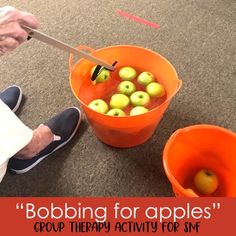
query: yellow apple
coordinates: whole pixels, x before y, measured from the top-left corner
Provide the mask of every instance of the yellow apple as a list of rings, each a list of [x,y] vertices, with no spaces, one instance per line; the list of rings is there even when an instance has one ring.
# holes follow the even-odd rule
[[[149,111],[148,109],[142,106],[138,106],[134,107],[130,112],[130,115],[133,116],[134,115],[138,115],[143,114]]]
[[[107,115],[112,116],[117,116],[121,117],[122,116],[126,116],[125,112],[122,110],[118,108],[114,108],[110,110],[107,112]]]
[[[164,87],[160,84],[156,82],[152,82],[146,86],[146,92],[152,97],[157,97],[157,98],[161,97],[165,95],[165,91]]]
[[[149,84],[154,81],[154,75],[150,72],[145,71],[143,72],[139,75],[137,79],[138,83],[144,86],[148,85]]]
[[[128,106],[130,101],[128,97],[126,95],[122,94],[115,94],[111,97],[110,102],[110,104],[111,108],[115,108],[124,109]]]
[[[131,67],[127,67],[129,66],[125,67],[124,67],[119,70],[119,76],[122,80],[127,81],[129,81],[133,79],[137,76],[137,73],[135,69]]]
[[[88,106],[91,109],[95,111],[103,114],[107,113],[108,109],[108,105],[107,104],[104,100],[100,99],[96,99],[96,100],[91,101]]]
[[[194,183],[198,191],[203,194],[207,194],[206,195],[214,193],[218,187],[218,178],[216,174],[212,171],[207,169],[200,169],[202,170],[198,171],[194,177]]]
[[[106,69],[103,67],[99,70],[99,72],[95,80],[97,84],[98,83],[101,83],[107,81],[110,77],[110,71]],[[91,71],[91,76],[92,76],[96,67],[97,66],[94,66]]]

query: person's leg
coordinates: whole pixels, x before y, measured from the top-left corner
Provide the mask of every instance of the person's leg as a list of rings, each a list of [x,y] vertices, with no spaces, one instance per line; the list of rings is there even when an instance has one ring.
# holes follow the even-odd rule
[[[10,159],[9,164],[9,169],[17,174],[21,174],[26,172],[30,170],[45,158],[68,143],[72,139],[76,132],[78,128],[81,121],[81,113],[79,109],[75,107],[72,107],[65,110],[59,114],[50,119],[46,124],[40,126],[35,130],[33,132],[33,136],[31,140],[28,145],[18,152],[14,157]]]
[[[17,153],[15,154],[16,158],[21,159],[30,159],[40,152],[42,150],[45,148],[53,141],[54,137],[54,136],[52,132],[48,126],[44,125],[40,125],[39,127],[34,130],[33,131],[33,136],[29,144],[27,145]]]
[[[30,142],[33,136],[33,131],[24,124],[4,102],[0,99],[0,183],[6,172],[7,166],[9,159],[13,156]]]
[[[33,131],[33,135],[32,139],[29,144],[25,147],[19,152],[19,156],[21,156],[24,158],[29,158],[34,156],[44,148],[51,143],[53,139],[53,135],[51,131],[47,126],[41,125],[38,128]],[[8,87],[4,90],[0,92],[0,99],[14,112],[16,112],[20,106],[22,99],[22,95],[23,97],[22,91],[20,87],[16,85],[13,85]]]
[[[33,131],[26,126],[15,116],[14,112],[19,108],[22,97],[22,92],[20,88],[14,85],[9,87],[0,93],[0,102],[3,102],[1,107],[0,128],[1,134],[5,134],[0,137],[1,142],[3,146],[0,151],[0,168],[4,158],[6,164],[11,156],[15,156],[9,161],[9,166],[11,170],[17,173],[24,173],[32,168],[46,157],[69,142],[75,134],[79,126],[81,119],[81,114],[79,109],[74,107],[67,109],[49,120],[46,124],[42,124]],[[24,143],[24,133],[27,133],[27,139]],[[10,137],[6,140],[5,136]],[[8,147],[9,145],[9,149],[5,150]]]

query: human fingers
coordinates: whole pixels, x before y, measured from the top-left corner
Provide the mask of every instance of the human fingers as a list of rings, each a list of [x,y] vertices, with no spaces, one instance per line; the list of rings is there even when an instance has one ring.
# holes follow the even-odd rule
[[[13,50],[19,46],[19,42],[15,39],[10,37],[5,37],[4,39],[0,41],[0,55],[2,55]]]
[[[20,13],[19,22],[22,26],[23,25],[30,27],[34,29],[37,29],[39,27],[39,23],[35,16],[30,13],[21,11]]]
[[[35,29],[38,28],[39,24],[39,23],[35,16],[32,14],[24,11],[20,11],[15,8],[10,6],[5,6],[7,7],[0,8],[0,25],[3,24],[16,21],[20,23],[20,25],[25,25],[27,26]]]
[[[13,21],[15,21],[19,18],[20,14],[20,12],[15,8],[10,6],[6,6],[1,8],[0,9],[0,25],[3,24]]]
[[[0,37],[11,37],[17,40],[19,43],[20,44],[26,40],[28,36],[28,34],[25,30],[21,28],[20,24],[17,22],[9,22],[9,23],[1,25],[0,26]]]

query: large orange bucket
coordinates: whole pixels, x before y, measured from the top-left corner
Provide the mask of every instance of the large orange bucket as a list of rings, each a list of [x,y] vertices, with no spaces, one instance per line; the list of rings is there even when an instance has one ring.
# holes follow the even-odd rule
[[[163,154],[163,163],[166,174],[171,183],[176,196],[183,196],[192,197],[196,196],[192,192],[187,190],[188,188],[193,189],[197,194],[197,190],[194,184],[194,174],[201,169],[209,169],[216,173],[218,177],[218,189],[211,195],[206,196],[223,197],[236,197],[236,134],[228,130],[221,127],[210,125],[206,125],[196,125],[177,130],[172,135],[166,143]],[[198,193],[200,197],[207,195],[202,195]]]
[[[123,148],[132,147],[143,143],[151,137],[169,104],[171,100],[180,88],[182,83],[178,78],[177,74],[173,66],[162,56],[150,50],[141,47],[125,45],[121,45],[103,48],[98,50],[93,50],[86,47],[85,49],[91,52],[91,54],[111,64],[115,61],[118,61],[115,72],[107,82],[94,85],[90,79],[91,70],[94,64],[84,59],[79,60],[74,66],[73,63],[73,55],[70,55],[69,63],[70,67],[70,80],[71,88],[76,98],[78,99],[95,134],[101,141],[111,146]],[[134,68],[138,71],[149,71],[153,73],[159,82],[165,87],[166,93],[166,99],[157,107],[144,114],[134,116],[118,117],[114,117],[98,113],[89,108],[88,105],[92,100],[97,99],[116,92],[117,82],[116,77],[119,69],[124,66],[130,66]]]

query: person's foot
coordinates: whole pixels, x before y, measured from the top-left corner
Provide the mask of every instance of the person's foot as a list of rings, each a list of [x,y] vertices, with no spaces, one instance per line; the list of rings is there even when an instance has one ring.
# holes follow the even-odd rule
[[[66,110],[50,119],[45,125],[45,126],[49,127],[55,138],[47,147],[42,150],[36,155],[30,159],[22,159],[22,157],[19,159],[15,156],[9,160],[9,170],[13,172],[18,174],[22,174],[30,170],[48,156],[68,143],[72,139],[76,132],[78,128],[81,121],[81,111],[77,108],[74,107],[66,109]]]
[[[0,99],[14,112],[16,112],[20,105],[22,100],[22,92],[21,88],[15,85],[11,86],[10,86],[0,93]]]

